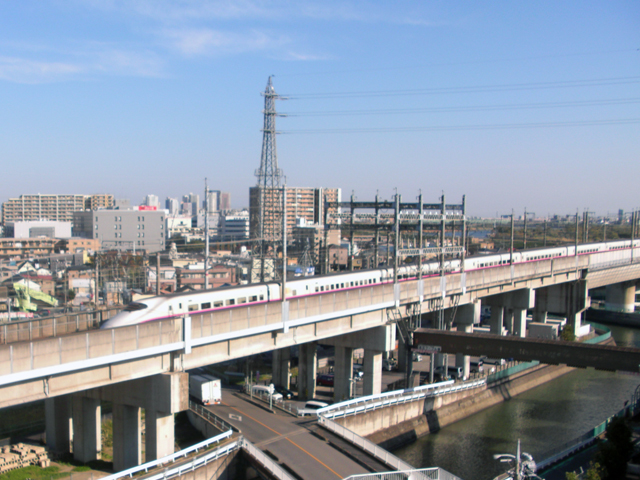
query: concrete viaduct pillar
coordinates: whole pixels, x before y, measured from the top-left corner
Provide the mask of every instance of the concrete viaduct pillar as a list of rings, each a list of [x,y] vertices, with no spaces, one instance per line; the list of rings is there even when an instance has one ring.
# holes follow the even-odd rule
[[[480,323],[481,315],[481,303],[479,301],[473,303],[459,306],[457,312],[455,320],[457,327],[457,331],[472,333],[474,324]],[[463,368],[463,378],[468,379],[470,375],[470,356],[456,353],[456,366]]]
[[[536,294],[535,290],[529,288],[486,297],[482,299],[483,304],[491,306],[491,333],[502,334],[502,323],[504,323],[508,333],[514,335],[522,337],[526,337],[526,314],[527,310],[533,308],[535,304]]]
[[[581,313],[590,306],[590,301],[587,290],[587,285],[585,280],[577,280],[577,281],[550,286],[536,289],[536,310],[557,314],[567,318],[567,324],[571,326],[573,332],[576,336],[580,336],[581,324]]]
[[[288,389],[290,388],[290,369],[291,365],[290,358],[290,347],[278,349],[273,351],[272,364],[272,373],[273,371],[272,382],[276,385],[280,385]]]
[[[298,378],[298,400],[307,400],[315,398],[316,390],[317,356],[317,346],[316,342],[309,342],[311,343],[299,344],[299,351]]]
[[[59,454],[69,453],[71,450],[72,428],[72,395],[64,395],[45,399],[45,413],[46,443],[49,450]]]
[[[101,458],[101,408],[99,399],[87,398],[83,397],[82,394],[72,394],[73,437],[73,450],[74,460],[84,463]]]
[[[363,383],[363,392],[364,396],[381,393],[382,367],[382,353],[394,349],[396,337],[396,325],[388,325],[326,339],[325,343],[336,346],[334,373],[334,401],[340,401],[350,397],[353,372],[353,366],[352,353],[353,349],[364,348]]]
[[[119,403],[114,403],[112,415],[113,425],[113,459],[114,471],[119,471],[136,466],[141,464],[141,407],[126,405]]]
[[[635,312],[636,281],[630,281],[606,286],[605,307],[606,310],[611,311],[629,313]]]
[[[334,382],[334,402],[339,402],[351,398],[352,389],[353,363],[353,348],[341,346],[335,346]]]
[[[145,424],[146,428],[145,441],[146,452],[145,457],[147,462],[174,453],[174,414],[188,409],[188,373],[174,372],[147,377],[89,390],[78,394],[83,401],[99,404],[101,400],[113,402],[113,436],[114,454],[113,459],[114,471],[119,471],[139,465],[141,461],[141,409],[145,408]],[[76,442],[74,429],[74,457]]]

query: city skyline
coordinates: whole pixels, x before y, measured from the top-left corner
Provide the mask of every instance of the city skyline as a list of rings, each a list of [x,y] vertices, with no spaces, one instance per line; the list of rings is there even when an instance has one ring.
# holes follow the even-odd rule
[[[263,98],[259,95],[271,74],[276,92],[289,99],[276,102],[277,112],[289,115],[277,118],[279,167],[284,171],[288,186],[341,188],[346,201],[353,191],[358,200],[391,199],[397,189],[404,201],[413,201],[422,190],[424,202],[436,202],[444,190],[448,202],[456,203],[466,194],[469,216],[492,216],[528,210],[540,216],[590,211],[600,215],[639,207],[634,182],[640,172],[640,120],[637,112],[640,101],[640,6],[635,2],[568,2],[530,5],[505,2],[459,6],[444,2],[393,5],[380,2],[170,2],[77,0],[73,2],[5,3],[0,6],[0,79],[7,113],[1,117],[4,177],[0,203],[27,193],[109,193],[137,204],[145,195],[178,198],[188,192],[203,192],[205,176],[211,189],[231,192],[232,208],[246,208],[260,158]]]

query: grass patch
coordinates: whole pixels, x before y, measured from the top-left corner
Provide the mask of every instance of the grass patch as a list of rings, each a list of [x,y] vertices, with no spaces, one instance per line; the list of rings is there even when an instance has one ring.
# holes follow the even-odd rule
[[[92,469],[88,466],[84,465],[82,466],[78,466],[72,469],[73,472],[82,472],[89,471]]]
[[[60,473],[59,468],[54,466],[43,468],[34,465],[14,470],[1,475],[0,476],[0,480],[25,480],[29,479],[36,480],[53,480],[69,476],[68,473]]]

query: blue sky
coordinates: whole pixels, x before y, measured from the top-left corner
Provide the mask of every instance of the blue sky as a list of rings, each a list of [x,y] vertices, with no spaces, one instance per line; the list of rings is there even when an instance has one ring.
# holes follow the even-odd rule
[[[453,1],[310,1],[0,0],[0,152],[2,159],[0,201],[28,193],[107,193],[139,203],[146,194],[177,197],[190,192],[202,192],[206,176],[211,188],[230,191],[234,208],[246,206],[260,160],[263,99],[260,94],[271,74],[277,92],[291,98],[277,102],[277,110],[290,116],[277,119],[279,167],[283,169],[289,186],[341,187],[345,200],[353,192],[360,201],[392,197],[396,189],[409,202],[422,191],[425,201],[436,202],[443,191],[452,203],[466,195],[470,215],[531,211],[541,215],[589,210],[601,214],[640,207],[637,185],[640,174],[640,1],[457,2]]]

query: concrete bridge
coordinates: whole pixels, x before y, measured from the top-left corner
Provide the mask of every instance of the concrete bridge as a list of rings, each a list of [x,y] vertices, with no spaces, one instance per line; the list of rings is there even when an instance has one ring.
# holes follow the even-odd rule
[[[72,421],[74,457],[82,462],[98,458],[100,438],[100,400],[114,401],[114,444],[140,445],[140,409],[145,408],[147,423],[147,458],[165,455],[173,448],[173,413],[186,409],[186,370],[274,350],[274,383],[289,385],[290,346],[299,345],[299,393],[301,398],[313,398],[315,394],[316,342],[335,345],[335,399],[348,399],[351,385],[353,348],[364,348],[364,395],[380,393],[382,353],[395,347],[395,325],[390,322],[390,311],[402,316],[408,311],[426,314],[442,309],[454,312],[458,331],[470,332],[480,319],[481,304],[492,306],[491,330],[499,335],[507,331],[522,338],[526,333],[526,311],[532,309],[535,321],[544,323],[548,311],[565,316],[578,336],[584,332],[580,315],[589,305],[588,289],[606,286],[609,306],[614,309],[628,309],[635,296],[635,282],[640,276],[640,264],[628,250],[628,260],[620,261],[620,250],[615,256],[605,252],[533,261],[381,285],[366,285],[356,289],[324,293],[283,302],[274,302],[258,306],[238,306],[232,309],[110,330],[97,330],[0,345],[0,408],[41,399],[46,399],[49,445],[68,452]],[[114,453],[114,464],[118,470],[135,464],[137,458],[128,458],[125,450]],[[468,367],[468,358],[461,351],[461,362]]]

